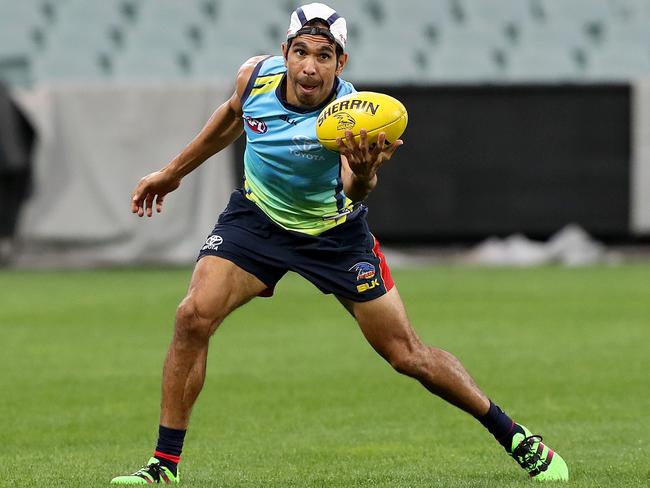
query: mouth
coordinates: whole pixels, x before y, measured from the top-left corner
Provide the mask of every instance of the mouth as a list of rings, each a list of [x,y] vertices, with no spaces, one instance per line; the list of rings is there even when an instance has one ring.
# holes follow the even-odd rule
[[[302,91],[307,94],[311,94],[317,91],[318,85],[300,83],[300,81],[298,84]]]

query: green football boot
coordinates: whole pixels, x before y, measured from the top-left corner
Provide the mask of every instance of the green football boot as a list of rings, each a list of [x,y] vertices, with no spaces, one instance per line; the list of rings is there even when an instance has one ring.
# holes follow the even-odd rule
[[[512,441],[511,455],[528,474],[534,479],[539,481],[554,480],[566,481],[569,479],[568,468],[563,458],[547,446],[542,443],[542,437],[538,435],[534,435],[525,427],[520,425],[526,434],[516,433]]]
[[[143,485],[157,483],[171,484],[172,483],[179,483],[179,474],[174,475],[169,469],[161,465],[159,460],[154,457],[151,457],[146,466],[145,466],[131,475],[119,476],[112,479],[110,483],[112,484],[133,485]]]

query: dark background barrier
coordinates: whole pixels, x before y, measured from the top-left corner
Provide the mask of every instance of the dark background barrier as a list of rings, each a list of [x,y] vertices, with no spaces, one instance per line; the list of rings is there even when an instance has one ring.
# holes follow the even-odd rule
[[[2,83],[0,83],[0,238],[12,237],[15,232],[20,209],[31,189],[32,167],[32,149],[35,137],[34,129],[22,113],[10,98],[9,93]]]
[[[496,87],[400,88],[387,90],[406,105],[410,118],[404,145],[396,159],[382,168],[378,187],[368,199],[370,223],[375,232],[386,240],[404,240],[474,239],[493,234],[525,233],[530,236],[545,237],[569,223],[577,223],[593,234],[603,237],[621,236],[629,233],[630,129],[629,86],[494,86]]]
[[[597,86],[575,85],[537,86],[528,85],[500,86],[477,87],[360,87],[390,94],[401,100],[409,110],[409,125],[403,138],[406,142],[394,159],[380,170],[380,184],[368,199],[369,221],[374,233],[384,241],[420,242],[471,241],[489,236],[522,232],[531,237],[545,238],[567,224],[575,222],[597,237],[615,239],[629,236],[630,167],[630,88],[626,85]],[[241,176],[243,137],[238,143],[236,166]]]

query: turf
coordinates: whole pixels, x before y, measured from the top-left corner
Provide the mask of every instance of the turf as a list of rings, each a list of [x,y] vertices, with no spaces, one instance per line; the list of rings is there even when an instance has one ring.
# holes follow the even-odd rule
[[[415,382],[393,372],[367,345],[352,320],[332,297],[322,295],[300,278],[290,275],[280,283],[274,299],[257,299],[233,314],[213,338],[206,386],[195,409],[180,473],[186,486],[245,487],[508,487],[533,485],[475,420],[431,396]],[[528,270],[437,267],[393,272],[413,323],[425,341],[456,353],[493,399],[517,419],[538,433],[569,462],[573,487],[647,487],[649,422],[650,265],[574,269],[548,268]],[[151,455],[157,427],[160,369],[170,336],[175,308],[185,291],[190,269],[71,272],[0,272],[0,331],[4,350],[0,356],[0,486],[105,487],[112,476],[133,471]]]

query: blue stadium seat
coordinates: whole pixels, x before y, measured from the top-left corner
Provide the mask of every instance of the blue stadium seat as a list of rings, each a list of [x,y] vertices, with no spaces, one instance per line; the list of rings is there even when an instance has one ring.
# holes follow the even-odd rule
[[[220,43],[216,43],[209,48],[195,52],[192,61],[191,72],[193,76],[204,79],[224,80],[228,83],[234,83],[236,74],[240,66],[248,59],[253,56],[264,54],[279,54],[279,50],[275,51],[267,48],[255,48],[249,45],[241,44],[237,46]]]
[[[512,81],[537,82],[555,82],[576,81],[584,77],[584,62],[581,58],[581,51],[571,49],[561,45],[550,46],[536,45],[525,45],[508,53],[505,73],[505,79]]]
[[[585,47],[590,42],[582,25],[569,21],[559,20],[554,22],[541,24],[536,23],[523,26],[518,38],[517,43],[524,48],[531,46],[536,50],[543,49],[545,45],[554,50],[561,46],[569,49]]]
[[[32,75],[35,81],[52,80],[84,80],[84,81],[101,79],[107,75],[109,67],[105,59],[100,53],[92,52],[78,53],[72,56],[69,49],[62,47],[53,47],[41,55],[37,56],[32,59]]]
[[[44,13],[44,3],[40,0],[0,0],[0,28],[18,24],[25,25],[38,25],[46,21]]]
[[[444,27],[440,33],[440,42],[442,48],[460,46],[460,49],[466,52],[475,47],[481,52],[485,47],[501,47],[505,45],[507,41],[504,31],[499,28],[497,24],[489,24],[470,23],[466,24],[450,24]]]
[[[114,59],[112,65],[112,74],[115,79],[144,80],[166,80],[187,78],[191,68],[189,55],[178,51],[172,51],[165,49],[151,49],[147,50],[131,49],[121,54]]]
[[[648,14],[650,14],[650,6],[646,0],[609,0],[608,4],[609,12],[608,22],[611,23],[627,22],[636,21],[636,19],[648,20]]]
[[[593,79],[645,75],[645,54],[650,48],[650,0],[410,0],[403,2],[388,0],[331,0],[330,5],[348,18],[350,64],[345,74],[357,81],[384,83],[435,81],[470,81],[523,80]],[[67,69],[72,78],[105,77],[114,64],[117,76],[128,77],[128,69],[134,69],[133,77],[179,77],[189,73],[204,77],[221,77],[231,81],[235,71],[246,58],[259,53],[279,53],[279,47],[285,38],[290,12],[306,0],[0,0],[0,62],[7,61],[2,66],[24,67],[33,58],[35,76],[63,78]],[[153,66],[149,74],[141,67],[149,64]]]
[[[399,30],[416,29],[420,29],[423,25],[430,24],[443,25],[454,21],[452,16],[452,12],[449,0],[409,0],[408,3],[404,2],[387,1],[383,2],[386,22],[393,21],[388,25],[399,26]],[[392,33],[383,31],[376,34],[383,36]]]
[[[148,22],[144,24],[135,26],[128,34],[125,38],[124,43],[127,49],[134,50],[136,49],[145,52],[151,50],[158,50],[165,49],[170,51],[190,51],[197,47],[199,40],[192,38],[192,27],[186,24],[184,25],[180,23],[163,29]]]
[[[500,26],[513,22],[518,23],[527,23],[533,21],[530,4],[527,0],[458,0],[459,6],[463,11],[463,21],[470,24],[478,24]]]
[[[464,46],[447,43],[433,53],[427,72],[427,80],[439,83],[481,83],[498,81],[503,75],[503,67],[500,61],[500,51],[487,45]]]
[[[36,27],[25,25],[16,24],[7,26],[0,28],[0,59],[7,57],[17,56],[15,55],[29,56],[37,51],[38,46],[35,39]]]
[[[396,46],[391,46],[385,39],[384,43],[367,43],[351,55],[342,77],[354,83],[361,82],[375,84],[404,83],[420,83],[424,77],[424,67],[418,63],[414,52],[410,50],[406,51],[403,50],[396,56]]]
[[[138,22],[144,24],[149,24],[158,25],[162,30],[174,25],[182,25],[194,23],[207,22],[211,20],[200,8],[199,2],[186,0],[140,0],[138,16]]]
[[[627,43],[609,43],[601,49],[593,51],[590,56],[586,76],[593,80],[616,81],[622,81],[639,78],[650,78],[650,46],[644,47]]]
[[[606,0],[535,0],[543,12],[543,16],[548,23],[563,21],[573,22],[577,24],[582,24],[592,22],[606,22],[611,12]]]
[[[604,43],[627,44],[632,48],[635,46],[640,47],[650,48],[650,23],[644,20],[638,19],[623,22],[611,22],[606,25],[604,31]]]
[[[45,51],[52,50],[58,50],[58,52],[63,53],[67,50],[69,56],[74,57],[77,53],[86,52],[111,52],[115,47],[115,41],[112,36],[114,27],[110,25],[101,23],[97,25],[81,23],[74,26],[67,22],[58,23],[46,33],[46,44]]]

